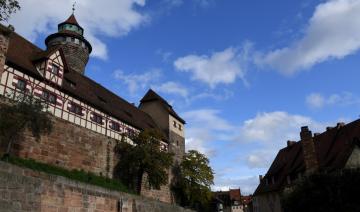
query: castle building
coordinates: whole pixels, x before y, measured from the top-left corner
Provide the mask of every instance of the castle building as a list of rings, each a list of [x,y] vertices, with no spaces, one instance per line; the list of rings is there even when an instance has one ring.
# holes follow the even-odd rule
[[[289,189],[305,176],[320,172],[329,173],[345,169],[356,169],[360,168],[360,119],[347,124],[339,123],[334,127],[328,127],[325,132],[312,134],[306,125],[301,128],[300,136],[301,140],[297,142],[293,141],[288,141],[286,147],[280,150],[271,165],[265,176],[259,176],[260,182],[254,193],[252,200],[253,208],[254,212],[283,212],[281,200],[281,196],[283,192]]]
[[[10,98],[9,93],[13,96],[26,93],[45,100],[48,110],[54,117],[55,122],[53,131],[50,135],[42,137],[40,141],[36,141],[31,136],[26,134],[23,141],[15,145],[12,151],[20,157],[31,158],[39,161],[72,169],[80,169],[111,177],[113,169],[116,163],[116,158],[112,149],[121,139],[124,133],[135,133],[147,129],[157,129],[164,133],[165,137],[161,144],[163,150],[174,152],[177,161],[181,160],[185,150],[185,121],[177,114],[169,103],[150,89],[142,99],[139,108],[108,90],[85,75],[86,66],[92,49],[91,43],[85,39],[83,30],[72,13],[68,19],[58,25],[58,32],[50,35],[45,40],[46,50],[41,49],[9,28],[1,25],[0,30],[0,99]],[[167,202],[171,202],[171,194],[169,186],[165,186],[159,191],[149,189],[143,194]]]

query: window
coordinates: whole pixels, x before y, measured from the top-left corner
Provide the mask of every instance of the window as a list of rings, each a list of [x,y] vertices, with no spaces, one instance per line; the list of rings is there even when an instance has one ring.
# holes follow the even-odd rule
[[[82,115],[81,116],[83,115],[82,110],[83,108],[79,105],[73,102],[71,102],[71,105],[68,109],[69,111],[78,115]]]
[[[97,123],[102,125],[103,123],[103,117],[102,116],[98,114],[93,112],[92,115],[92,121],[96,122]]]
[[[59,70],[60,70],[59,66],[58,66],[54,64],[52,66],[51,72],[56,75],[59,75]]]
[[[42,98],[48,102],[52,104],[56,104],[57,100],[57,99],[56,95],[48,91],[44,90],[42,93]]]
[[[176,121],[173,121],[173,125],[176,129],[177,125]]]
[[[111,129],[116,131],[120,131],[120,124],[116,122],[112,121],[111,122],[111,126],[110,127]]]
[[[179,123],[179,129],[181,132],[182,128],[182,127]]]
[[[16,85],[15,86],[16,88],[22,91],[25,91],[26,89],[26,81],[24,80],[18,79],[18,81]]]

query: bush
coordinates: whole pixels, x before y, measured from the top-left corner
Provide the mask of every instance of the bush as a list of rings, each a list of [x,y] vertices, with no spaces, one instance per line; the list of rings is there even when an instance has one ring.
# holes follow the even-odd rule
[[[343,171],[338,171],[330,173],[322,173],[313,175],[305,178],[298,183],[295,187],[291,188],[289,192],[284,192],[282,199],[282,203],[285,212],[301,212],[305,211],[310,212],[328,212],[337,211],[356,212],[360,211],[360,201],[357,199],[360,192],[360,170],[345,170]]]

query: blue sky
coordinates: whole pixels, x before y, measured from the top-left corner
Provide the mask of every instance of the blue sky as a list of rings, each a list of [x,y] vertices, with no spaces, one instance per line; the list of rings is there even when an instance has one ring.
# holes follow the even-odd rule
[[[199,150],[207,155],[216,174],[214,190],[240,187],[243,193],[252,193],[258,184],[258,174],[265,174],[278,150],[286,146],[286,140],[298,140],[300,127],[307,124],[315,132],[321,132],[340,121],[348,122],[359,118],[360,100],[358,77],[360,38],[360,0],[313,0],[295,1],[281,0],[271,1],[249,0],[118,0],[92,1],[78,0],[75,13],[94,49],[85,74],[130,102],[138,103],[140,99],[150,87],[166,98],[187,122],[186,131],[186,148]],[[55,31],[56,25],[67,18],[71,12],[72,1],[40,0],[20,1],[22,8],[9,22],[15,26],[17,32],[44,48],[44,37]]]

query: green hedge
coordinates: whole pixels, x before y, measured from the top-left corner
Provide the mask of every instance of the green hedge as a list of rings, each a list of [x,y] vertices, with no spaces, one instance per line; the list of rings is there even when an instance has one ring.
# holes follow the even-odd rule
[[[113,190],[134,194],[135,193],[131,191],[118,180],[106,178],[107,177],[98,176],[90,172],[86,172],[81,170],[69,170],[59,167],[39,162],[32,159],[25,159],[12,156],[10,157],[3,157],[1,160],[15,165],[46,173],[65,177],[74,180],[94,185]]]

